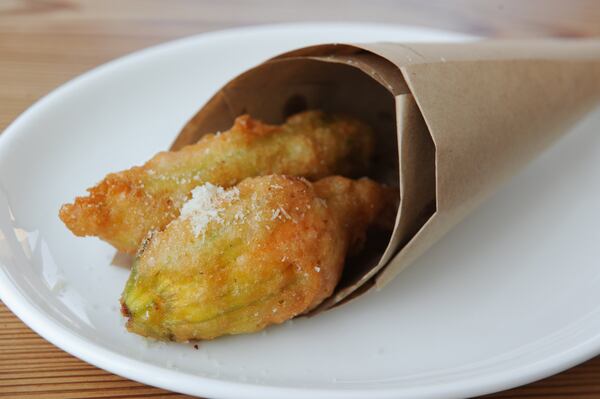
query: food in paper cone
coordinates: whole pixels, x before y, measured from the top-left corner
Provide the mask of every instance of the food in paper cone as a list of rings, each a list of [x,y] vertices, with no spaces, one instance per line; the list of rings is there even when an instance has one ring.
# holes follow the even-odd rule
[[[329,115],[316,111],[309,111],[290,117],[283,125],[277,126],[265,124],[247,115],[238,117],[231,129],[220,134],[207,134],[196,143],[177,151],[160,153],[142,166],[110,174],[99,184],[89,189],[89,196],[77,198],[74,203],[64,205],[60,211],[60,217],[70,230],[78,236],[97,236],[111,244],[120,251],[134,254],[148,233],[155,230],[161,230],[179,214],[179,210],[194,187],[206,182],[223,187],[230,187],[249,177],[271,174],[299,176],[314,180],[328,175],[339,174],[350,176],[360,176],[366,173],[373,149],[372,132],[367,125],[349,116]]]
[[[389,214],[395,211],[398,192],[365,178],[357,180],[334,176],[312,183],[302,178],[271,175],[247,179],[229,190],[207,184],[194,188],[192,198],[183,206],[181,215],[163,230],[152,235],[140,250],[122,297],[122,311],[129,319],[127,325],[129,331],[157,339],[183,341],[214,338],[222,335],[255,332],[271,324],[277,324],[313,309],[332,293],[339,280],[347,253],[358,253],[364,241],[367,229],[374,225],[390,229]]]
[[[444,235],[509,178],[565,132],[579,118],[600,102],[600,41],[483,41],[468,43],[376,43],[356,45],[322,45],[298,49],[276,57],[245,72],[226,84],[185,126],[173,145],[176,152],[161,154],[142,167],[111,175],[91,191],[90,195],[62,208],[61,217],[76,235],[96,235],[131,254],[141,246],[134,271],[122,298],[131,331],[163,339],[184,340],[253,331],[308,311],[314,313],[338,305],[374,287],[382,287]],[[242,237],[252,237],[279,257],[284,240],[266,233],[283,221],[288,228],[299,228],[280,211],[273,225],[254,223],[264,227],[263,235],[249,236],[246,230],[211,222],[209,230],[225,235],[221,238],[206,235],[203,229],[196,229],[180,210],[195,187],[208,183],[227,194],[247,184],[245,178],[271,175],[261,179],[282,179],[292,187],[301,182],[324,205],[332,198],[317,189],[325,183],[310,183],[285,176],[305,177],[312,181],[332,175],[365,176],[398,188],[401,199],[397,207],[388,204],[381,209],[393,228],[377,240],[369,231],[364,249],[355,256],[343,260],[354,239],[345,237],[327,262],[319,257],[330,245],[300,237],[288,245],[306,245],[305,259],[295,255],[301,269],[329,264],[335,279],[317,283],[326,273],[305,279],[253,247],[246,251],[213,253],[211,248],[228,245],[240,249]],[[304,118],[317,120],[296,131],[293,121]],[[348,200],[366,212],[370,206],[349,194]],[[243,113],[272,124],[267,128],[249,118],[235,121]],[[285,285],[286,277],[309,284],[305,288]],[[243,133],[241,125],[259,126],[260,134]],[[328,225],[331,233],[338,222],[332,207]],[[247,277],[250,264],[256,264],[260,273]],[[200,298],[206,290],[219,293],[209,300]],[[366,183],[330,178],[350,186]],[[292,113],[304,110],[322,110],[303,113],[284,121]],[[242,277],[236,278],[236,262],[241,262]],[[177,286],[188,295],[172,297]],[[271,306],[281,297],[287,308]],[[217,137],[210,132],[229,129],[233,129]],[[214,148],[219,150],[212,156],[201,151]],[[216,264],[223,264],[221,276],[215,272]],[[250,179],[260,192],[260,179]],[[349,117],[331,117],[327,114],[353,115]],[[207,280],[201,273],[218,276]],[[255,261],[265,255],[266,264]],[[317,285],[323,290],[306,290]],[[295,291],[298,301],[289,299]]]
[[[298,49],[278,56],[241,74],[227,84],[193,117],[176,142],[178,146],[211,128],[226,125],[240,112],[246,110],[267,120],[278,120],[284,115],[288,100],[301,98],[305,107],[340,112],[350,112],[375,127],[377,142],[376,150],[397,148],[396,158],[398,165],[396,182],[400,185],[401,201],[395,227],[386,246],[349,273],[345,272],[333,295],[320,310],[341,304],[375,287],[382,288],[517,172],[569,129],[581,117],[600,102],[600,40],[536,40],[531,41],[478,41],[466,43],[403,43],[325,44]],[[382,169],[375,168],[372,175],[383,176]]]
[[[143,166],[108,175],[90,194],[62,207],[59,216],[76,235],[96,235],[125,252],[136,252],[132,273],[122,296],[122,313],[129,318],[127,326],[131,332],[158,339],[184,341],[257,331],[271,324],[279,323],[312,310],[333,292],[341,276],[347,254],[359,253],[369,229],[391,230],[398,203],[398,191],[365,178],[354,180],[338,175],[359,176],[368,172],[374,145],[373,130],[356,118],[312,110],[290,116],[282,126],[265,124],[246,115],[236,118],[233,128],[221,134],[208,134],[194,144],[177,151],[160,153]]]

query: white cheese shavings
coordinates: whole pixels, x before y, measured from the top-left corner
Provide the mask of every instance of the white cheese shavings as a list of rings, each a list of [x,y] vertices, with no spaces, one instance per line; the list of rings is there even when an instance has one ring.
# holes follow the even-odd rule
[[[221,204],[231,202],[239,198],[239,191],[236,187],[228,190],[210,183],[206,183],[197,187],[192,190],[192,198],[185,203],[182,208],[180,218],[190,220],[193,233],[197,237],[203,232],[208,224],[212,221],[222,223],[223,221],[221,214],[222,209]]]
[[[274,210],[272,214],[271,219],[272,220],[276,219],[279,215],[280,213],[280,209],[278,208]]]
[[[284,208],[280,207],[281,215],[282,213],[284,217],[288,219],[292,219],[291,217]]]
[[[271,220],[280,219],[282,219],[282,216],[289,220],[293,219],[291,217],[285,209],[280,206],[272,211]]]
[[[242,210],[240,210],[242,209],[238,210],[234,216],[234,220],[237,222],[243,222],[245,218],[245,216]]]

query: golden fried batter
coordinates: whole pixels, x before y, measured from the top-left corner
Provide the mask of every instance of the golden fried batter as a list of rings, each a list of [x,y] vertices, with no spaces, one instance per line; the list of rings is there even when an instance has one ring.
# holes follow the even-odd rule
[[[308,111],[291,117],[281,126],[266,125],[247,116],[238,117],[233,127],[227,132],[206,135],[197,143],[175,152],[161,152],[142,166],[109,175],[95,187],[88,189],[89,195],[85,197],[78,197],[73,204],[64,204],[60,211],[60,217],[70,230],[78,236],[97,236],[124,252],[135,253],[145,236],[152,230],[160,230],[178,215],[180,207],[189,197],[189,193],[194,187],[207,182],[224,187],[231,187],[247,177],[271,174],[283,174],[316,179],[332,174],[357,175],[365,173],[373,148],[371,128],[356,120],[343,116],[329,116],[317,111]]]
[[[157,339],[181,341],[214,338],[221,335],[255,332],[275,323],[280,323],[314,308],[332,293],[340,277],[347,252],[361,246],[366,230],[380,217],[386,217],[397,207],[397,190],[382,186],[366,178],[355,180],[339,177],[327,177],[313,184],[302,178],[274,175],[247,179],[227,190],[207,184],[196,188],[190,201],[183,206],[181,216],[146,241],[139,253],[121,299],[123,315],[129,317],[127,328],[132,332]]]

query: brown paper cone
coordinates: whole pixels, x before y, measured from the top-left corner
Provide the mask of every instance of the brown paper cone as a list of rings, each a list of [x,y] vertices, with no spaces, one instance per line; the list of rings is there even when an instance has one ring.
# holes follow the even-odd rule
[[[346,271],[337,291],[321,308],[327,308],[376,286],[383,286],[461,220],[502,183],[562,134],[581,116],[600,102],[600,41],[483,41],[463,44],[408,44],[390,43],[314,46],[286,53],[245,72],[224,86],[187,124],[173,145],[175,149],[196,141],[205,133],[229,128],[236,116],[245,113],[272,123],[280,123],[288,115],[306,108],[318,108],[330,112],[344,112],[356,115],[372,125],[378,132],[378,151],[374,177],[389,182],[391,178],[400,187],[401,201],[394,230],[386,248],[377,248]]]

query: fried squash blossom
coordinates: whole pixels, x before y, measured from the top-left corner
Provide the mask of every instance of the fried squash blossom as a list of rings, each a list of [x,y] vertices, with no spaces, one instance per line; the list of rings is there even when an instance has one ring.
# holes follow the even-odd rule
[[[222,133],[205,135],[197,143],[176,151],[159,153],[144,165],[108,175],[96,186],[88,189],[89,195],[76,198],[74,203],[63,205],[58,216],[76,236],[96,236],[108,242],[120,251],[132,254],[136,252],[149,231],[160,230],[177,217],[184,202],[188,200],[192,189],[207,182],[222,187],[230,187],[249,177],[276,174],[299,176],[312,180],[335,174],[350,176],[363,176],[366,172],[373,149],[373,133],[367,125],[353,118],[345,116],[330,116],[318,111],[307,111],[291,117],[283,124],[278,126],[264,124],[246,115],[238,117],[230,130]]]
[[[332,293],[339,280],[347,253],[360,248],[370,225],[388,226],[397,208],[397,189],[388,188],[366,178],[355,180],[337,176],[328,177],[312,183],[302,178],[273,175],[246,179],[236,186],[226,189],[210,184],[194,188],[192,197],[182,208],[181,215],[160,232],[156,232],[144,242],[122,295],[122,312],[128,318],[127,327],[129,331],[145,336],[163,340],[183,341],[214,338],[223,335],[255,332],[269,325],[280,323],[313,309]]]

